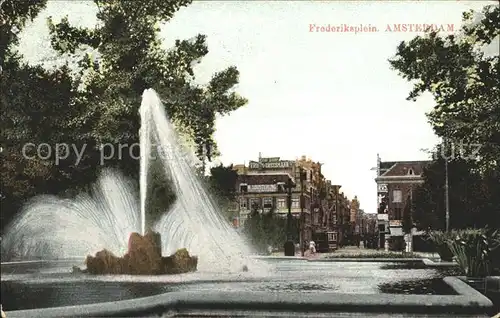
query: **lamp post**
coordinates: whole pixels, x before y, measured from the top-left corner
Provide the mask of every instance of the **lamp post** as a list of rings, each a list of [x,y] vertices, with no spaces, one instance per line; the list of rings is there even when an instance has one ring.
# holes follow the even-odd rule
[[[291,212],[292,202],[292,189],[295,188],[295,184],[291,178],[288,178],[287,182],[285,186],[287,190],[287,197],[288,211],[287,218],[286,231],[287,239],[284,245],[284,250],[285,256],[294,256],[295,254],[295,246],[292,237],[291,225],[293,220],[293,217]]]
[[[341,218],[342,219],[341,215],[339,211],[339,203],[338,196],[339,198],[339,193],[341,186],[339,185],[334,185],[335,197],[335,207],[336,223],[335,225],[337,229],[337,247],[341,247],[339,245],[341,238],[340,232],[342,222]]]
[[[449,229],[450,213],[449,208],[450,210],[449,203],[449,192],[448,173],[448,161],[446,157],[445,159],[445,201],[446,217],[445,215],[446,221],[446,230],[448,233]]]
[[[449,204],[449,190],[448,163],[448,155],[444,156],[445,164],[445,210],[446,216],[445,214],[446,224],[446,232],[450,231],[449,230],[450,209]],[[446,139],[443,140],[443,141],[445,149],[446,152]]]
[[[304,200],[304,189],[305,173],[304,169],[300,166],[300,203],[301,207],[300,218],[300,232],[299,241],[301,253],[301,256],[304,256],[304,235],[306,223],[305,221],[304,208],[305,203]]]

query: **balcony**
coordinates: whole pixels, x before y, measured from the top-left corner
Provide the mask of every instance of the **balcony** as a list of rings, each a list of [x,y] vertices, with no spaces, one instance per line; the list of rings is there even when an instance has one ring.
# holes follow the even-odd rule
[[[389,220],[388,216],[390,215],[386,214],[377,214],[377,220],[380,221],[387,221]]]

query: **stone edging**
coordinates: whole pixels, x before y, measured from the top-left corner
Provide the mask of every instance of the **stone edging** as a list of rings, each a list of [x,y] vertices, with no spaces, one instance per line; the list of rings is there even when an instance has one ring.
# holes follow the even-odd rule
[[[454,289],[459,295],[448,296],[438,295],[405,295],[383,294],[355,295],[351,294],[329,293],[308,294],[297,292],[278,293],[274,292],[234,292],[214,291],[174,292],[137,299],[79,306],[13,311],[7,312],[8,318],[25,317],[97,317],[126,316],[142,316],[154,314],[163,314],[170,311],[180,312],[194,309],[210,311],[215,310],[249,310],[253,312],[268,312],[272,310],[280,310],[309,313],[340,312],[419,313],[459,313],[482,314],[492,307],[491,301],[458,278],[454,277],[447,277],[443,280]]]
[[[340,257],[338,258],[326,258],[312,259],[308,259],[309,262],[367,262],[392,263],[397,263],[416,262],[420,262],[423,260],[420,258],[354,258]]]
[[[426,258],[425,258],[421,260],[426,266],[431,267],[452,267],[457,266],[459,265],[455,262],[444,262],[446,261],[436,262]]]

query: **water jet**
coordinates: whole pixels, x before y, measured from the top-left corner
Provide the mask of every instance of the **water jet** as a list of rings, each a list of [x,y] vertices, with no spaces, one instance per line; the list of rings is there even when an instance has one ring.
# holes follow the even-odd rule
[[[168,118],[160,99],[154,90],[148,89],[143,92],[141,105],[139,109],[141,124],[140,133],[140,193],[138,198],[129,180],[116,171],[110,170],[103,171],[91,194],[82,194],[74,199],[62,199],[55,196],[42,196],[34,198],[23,210],[18,217],[8,228],[2,242],[2,249],[22,259],[37,257],[44,259],[60,259],[79,255],[83,256],[105,249],[117,256],[123,256],[127,250],[126,244],[128,235],[135,232],[145,235],[146,229],[146,212],[149,170],[153,144],[160,155],[153,160],[158,160],[172,184],[177,196],[175,204],[152,227],[153,231],[160,233],[162,238],[161,247],[162,255],[170,255],[183,248],[199,257],[199,268],[208,271],[222,271],[239,272],[243,266],[252,262],[248,257],[252,251],[240,236],[222,216],[214,202],[192,168],[195,156],[183,147],[173,125]]]

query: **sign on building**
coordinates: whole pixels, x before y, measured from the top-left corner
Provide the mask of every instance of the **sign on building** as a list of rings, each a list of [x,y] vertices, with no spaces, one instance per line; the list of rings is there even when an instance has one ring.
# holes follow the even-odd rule
[[[402,224],[401,220],[390,220],[389,223],[390,226],[393,227],[391,226],[397,227],[402,226]]]
[[[378,193],[387,193],[388,191],[388,185],[386,184],[378,184]]]
[[[281,158],[278,157],[274,158],[261,158],[259,162],[251,161],[249,163],[249,169],[287,169],[292,167],[292,161],[288,161],[278,160]]]
[[[261,158],[260,157],[259,162],[262,163],[279,162],[280,161],[280,157],[271,157],[267,158]]]
[[[248,185],[248,192],[255,192],[259,193],[272,192],[277,192],[277,184],[266,184],[262,185]]]

